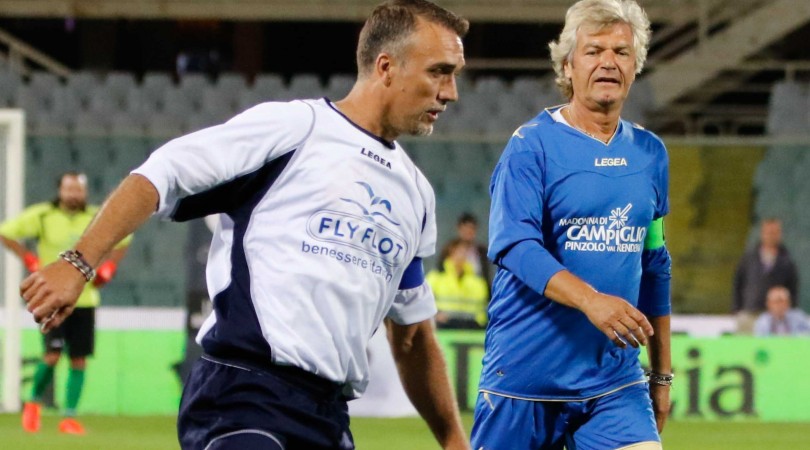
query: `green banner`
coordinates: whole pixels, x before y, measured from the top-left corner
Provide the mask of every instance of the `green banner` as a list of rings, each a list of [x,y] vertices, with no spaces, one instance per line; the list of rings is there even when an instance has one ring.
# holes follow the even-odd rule
[[[111,414],[134,415],[177,414],[181,390],[181,383],[172,366],[183,359],[185,333],[181,331],[118,331],[98,330],[96,334],[95,356],[88,359],[84,389],[78,408],[81,414]],[[31,380],[36,364],[42,353],[42,336],[37,330],[23,330],[23,355],[24,361],[22,395],[26,401],[31,393]],[[65,385],[69,365],[67,355],[63,355],[55,373],[54,398],[57,405],[64,405]]]
[[[806,421],[810,420],[810,338],[760,338],[748,337],[692,338],[685,336],[673,336],[672,351],[673,366],[676,376],[672,391],[672,417],[676,419],[717,420]],[[450,369],[450,374],[458,395],[459,406],[464,410],[474,409],[483,353],[484,332],[440,330],[438,334]],[[646,354],[642,351],[642,363],[646,362]]]

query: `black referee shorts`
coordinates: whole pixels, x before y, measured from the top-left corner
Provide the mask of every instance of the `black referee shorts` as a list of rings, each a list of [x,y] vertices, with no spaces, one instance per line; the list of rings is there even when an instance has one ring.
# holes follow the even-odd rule
[[[46,352],[63,352],[66,346],[69,356],[72,358],[84,357],[92,355],[94,351],[95,321],[95,308],[75,308],[73,312],[60,326],[44,335],[44,346]]]
[[[341,386],[298,368],[277,366],[259,369],[205,355],[195,363],[184,389],[178,419],[178,432],[181,448],[187,450],[354,450],[354,444],[349,428],[348,404],[341,394]]]

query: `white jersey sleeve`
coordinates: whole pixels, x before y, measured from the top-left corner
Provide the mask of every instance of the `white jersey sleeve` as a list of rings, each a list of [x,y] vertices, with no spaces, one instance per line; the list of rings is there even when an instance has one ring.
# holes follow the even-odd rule
[[[436,252],[437,232],[437,228],[435,208],[435,195],[432,187],[421,172],[417,172],[417,185],[423,198],[425,206],[425,212],[424,223],[416,256],[423,259],[431,256]]]
[[[420,239],[416,254],[416,258],[412,264],[418,264],[422,283],[415,287],[399,290],[386,317],[401,325],[417,323],[433,317],[437,312],[434,296],[424,277],[424,272],[421,259],[434,255],[437,238],[437,228],[435,216],[435,197],[434,192],[428,181],[417,169],[417,185],[425,205],[425,211]]]
[[[305,102],[296,101],[288,103],[263,103],[245,111],[223,124],[208,128],[174,139],[153,152],[146,162],[131,172],[146,177],[158,190],[160,200],[157,215],[165,219],[171,217],[180,199],[206,190],[259,169],[268,162],[293,150],[303,142],[311,132],[314,122],[314,113],[311,106]]]
[[[434,296],[426,280],[424,283],[415,288],[399,290],[389,311],[387,317],[391,319],[397,324],[404,325],[417,323],[432,318],[437,312]]]

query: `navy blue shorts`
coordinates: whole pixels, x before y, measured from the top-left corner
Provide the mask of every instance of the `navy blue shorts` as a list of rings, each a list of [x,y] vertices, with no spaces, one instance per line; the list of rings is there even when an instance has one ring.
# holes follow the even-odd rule
[[[339,385],[298,368],[282,366],[274,366],[258,369],[205,355],[194,364],[184,389],[178,419],[178,435],[182,450],[327,450],[353,450],[354,445],[349,426],[348,406]]]

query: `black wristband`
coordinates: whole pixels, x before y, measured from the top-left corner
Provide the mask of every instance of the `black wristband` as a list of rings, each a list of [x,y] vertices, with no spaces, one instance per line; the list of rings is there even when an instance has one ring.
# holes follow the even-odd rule
[[[83,275],[87,282],[91,281],[95,276],[95,270],[84,258],[82,254],[76,250],[69,250],[60,253],[59,257],[72,265]]]

